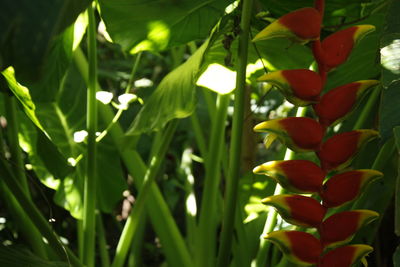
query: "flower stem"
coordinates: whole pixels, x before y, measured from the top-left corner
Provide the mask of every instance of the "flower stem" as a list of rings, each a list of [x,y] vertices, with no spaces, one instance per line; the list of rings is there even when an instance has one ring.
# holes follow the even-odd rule
[[[87,97],[87,130],[88,134],[86,175],[84,184],[83,233],[83,263],[89,267],[95,266],[95,224],[96,194],[96,141],[97,119],[96,83],[97,81],[97,67],[96,30],[94,9],[90,4],[87,10],[89,19],[88,30],[88,43],[89,65],[89,73]]]
[[[238,190],[238,185],[240,173],[240,166],[243,128],[246,82],[246,71],[248,56],[248,49],[250,22],[253,4],[253,0],[243,0],[242,5],[243,3],[240,28],[241,26],[241,32],[239,38],[237,72],[235,96],[233,120],[232,133],[229,156],[229,169],[226,188],[224,215],[219,250],[217,266],[228,266],[232,240],[232,233],[233,231]]]

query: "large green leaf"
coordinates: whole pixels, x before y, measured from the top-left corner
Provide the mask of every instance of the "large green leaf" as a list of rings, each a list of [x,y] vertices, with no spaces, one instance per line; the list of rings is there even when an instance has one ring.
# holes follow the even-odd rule
[[[187,43],[189,41],[205,39],[208,35],[211,29],[224,12],[225,8],[231,1],[227,0],[182,0],[178,1],[172,0],[157,0],[153,1],[137,0],[116,0],[112,1],[102,0],[100,2],[101,15],[105,22],[108,32],[114,41],[122,46],[126,51],[135,47],[133,52],[137,52],[141,50],[150,50],[157,51],[165,49],[169,47]]]
[[[18,80],[24,84],[29,81],[34,81],[38,79],[42,73],[43,61],[49,50],[53,38],[62,31],[75,20],[79,13],[83,11],[90,2],[89,0],[44,0],[40,1],[18,0],[3,0],[0,5],[0,70],[3,70],[9,66],[13,66],[15,68]]]
[[[160,83],[154,92],[149,98],[133,122],[131,126],[127,131],[127,135],[134,135],[150,131],[159,130],[163,128],[167,122],[175,118],[183,118],[188,116],[193,112],[195,105],[195,83],[204,54],[208,46],[208,40],[184,63],[169,73]]]
[[[397,247],[395,253],[393,255],[393,266],[396,267],[400,267],[400,245],[398,246]]]
[[[53,261],[45,260],[35,255],[27,249],[21,246],[6,246],[0,245],[0,266],[15,267],[27,266],[38,267],[66,267],[71,265],[64,262],[57,262]]]
[[[387,18],[387,23],[382,37],[381,48],[382,74],[382,84],[383,86],[381,103],[380,108],[380,114],[379,129],[383,140],[387,140],[393,133],[392,131],[393,127],[400,125],[400,117],[397,115],[399,110],[400,102],[400,23],[400,19],[398,15],[400,11],[400,3],[397,1],[391,1],[388,9]]]

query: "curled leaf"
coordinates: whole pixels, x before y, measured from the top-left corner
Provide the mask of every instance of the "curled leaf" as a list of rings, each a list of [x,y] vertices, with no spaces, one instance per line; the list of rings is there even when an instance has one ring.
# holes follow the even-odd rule
[[[285,70],[273,72],[268,73],[258,78],[258,81],[265,81],[272,84],[278,88],[282,93],[288,101],[297,106],[305,106],[318,101],[322,88],[322,84],[321,77],[315,72],[305,69],[294,69],[292,70]]]
[[[350,267],[354,264],[360,261],[366,257],[369,253],[373,251],[373,248],[367,245],[363,245],[350,245],[334,249],[326,253],[322,258],[318,266],[319,267]]]
[[[324,55],[324,63],[327,69],[330,70],[338,66],[346,61],[350,54],[355,44],[360,40],[367,34],[375,30],[375,27],[372,25],[357,25],[336,32],[332,34],[326,38],[322,41],[322,48]]]
[[[267,234],[264,238],[272,242],[277,245],[282,252],[288,259],[297,264],[304,266],[309,266],[317,263],[319,257],[322,252],[322,248],[320,242],[312,235],[308,233],[297,231],[276,231]]]
[[[315,112],[319,118],[319,122],[326,127],[332,124],[335,124],[342,120],[355,106],[356,103],[368,89],[378,84],[380,82],[376,80],[363,80],[344,85],[331,90],[327,93],[323,95],[318,103],[314,107]]]
[[[353,200],[359,196],[366,186],[370,182],[382,177],[384,175],[380,172],[375,170],[369,169],[360,169],[337,174],[332,177],[325,183],[321,192],[321,196],[324,206],[328,208],[335,207],[342,205]]]
[[[319,38],[321,22],[321,15],[317,10],[313,8],[308,7],[293,11],[281,17],[277,20],[270,24],[255,36],[253,40],[254,41],[264,40],[279,37],[285,37],[300,43],[305,43],[311,40],[315,40]]]
[[[379,217],[379,215],[377,212],[369,210],[354,210],[350,211],[346,211],[334,214],[325,220],[321,225],[319,229],[320,237],[322,243],[325,247],[329,246],[330,247],[340,245],[349,242],[357,231],[363,226],[369,223]]]
[[[378,132],[374,130],[366,129],[362,130],[356,130],[342,133],[335,135],[322,144],[321,149],[318,153],[318,156],[321,162],[321,168],[327,171],[343,169],[343,168],[348,166],[359,150],[363,145],[374,138],[378,137]]]
[[[262,200],[262,203],[268,205],[272,206],[276,209],[283,219],[292,224],[305,227],[319,227],[326,213],[326,209],[316,200],[310,197],[298,195],[281,194],[268,197]]]
[[[255,126],[254,130],[258,132],[267,132],[277,136],[286,146],[295,151],[298,152],[314,151],[319,149],[324,133],[323,127],[316,121],[312,119],[303,117],[290,117],[284,118],[271,120],[260,123]]]
[[[319,192],[322,186],[322,184],[325,174],[319,166],[312,162],[307,160],[284,160],[280,161],[273,161],[267,162],[256,167],[253,171],[256,174],[264,174],[273,179],[277,182],[284,188],[293,192],[302,193],[306,193]]]

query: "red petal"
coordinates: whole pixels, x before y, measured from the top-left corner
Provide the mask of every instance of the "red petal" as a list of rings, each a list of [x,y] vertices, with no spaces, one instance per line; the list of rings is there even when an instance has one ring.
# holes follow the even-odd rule
[[[311,40],[318,39],[320,34],[321,17],[319,13],[316,9],[307,7],[309,8],[303,8],[289,13],[281,17],[279,20],[280,23],[288,28],[296,35],[301,39],[307,40]]]
[[[290,223],[301,226],[308,227],[319,227],[325,215],[326,209],[316,200],[310,197],[303,196],[299,195],[290,195],[284,194],[282,195],[277,195],[266,198],[262,200],[263,203],[275,207],[279,213],[284,219]]]
[[[372,247],[365,245],[349,245],[332,250],[325,254],[322,258],[320,264],[318,264],[318,267],[351,267],[352,265],[360,260],[373,250]]]
[[[293,192],[306,193],[318,192],[321,190],[322,184],[325,174],[319,166],[312,162],[307,160],[285,160],[283,161],[273,161],[267,162],[254,168],[253,172],[257,174],[264,174],[272,178],[281,184],[281,186]]]
[[[318,152],[318,156],[321,162],[322,169],[327,171],[335,169],[341,169],[349,165],[351,161],[357,153],[360,147],[367,142],[378,136],[378,132],[371,130],[353,130],[355,131],[346,132],[335,135],[327,140],[322,146],[320,151]]]
[[[284,76],[291,86],[295,96],[303,100],[310,101],[317,101],[321,92],[322,88],[322,82],[320,76],[315,72],[305,69],[296,69],[294,70],[283,70],[282,75]]]
[[[368,210],[354,210],[352,211],[347,211],[338,213],[331,216],[324,221],[321,225],[319,230],[322,244],[325,246],[332,245],[336,245],[344,242],[348,242],[357,231],[361,227],[375,219],[379,216],[376,212]]]
[[[293,142],[296,146],[302,150],[318,150],[322,140],[324,134],[324,130],[322,126],[316,121],[312,119],[303,117],[288,117],[280,121],[281,124],[288,133]]]
[[[332,177],[325,183],[321,192],[321,197],[323,201],[323,205],[328,208],[335,207],[342,205],[347,202],[354,200],[362,191],[365,186],[370,182],[374,180],[383,176],[381,172],[374,170],[354,170],[335,175]]]
[[[361,92],[359,91],[364,91],[369,88],[378,83],[379,81],[370,80],[364,81],[355,82],[338,87],[331,90],[327,93],[323,95],[319,102],[314,107],[315,112],[319,118],[319,122],[326,127],[337,121],[351,111],[355,104]]]
[[[268,234],[265,238],[271,241],[276,244],[289,259],[296,263],[303,264],[316,264],[319,258],[322,251],[321,245],[318,239],[308,233],[297,231],[276,231]]]
[[[374,26],[370,25],[358,25],[334,33],[329,36],[322,41],[322,48],[324,52],[324,63],[328,70],[336,67],[346,61],[350,54],[356,41],[370,31],[374,30]]]

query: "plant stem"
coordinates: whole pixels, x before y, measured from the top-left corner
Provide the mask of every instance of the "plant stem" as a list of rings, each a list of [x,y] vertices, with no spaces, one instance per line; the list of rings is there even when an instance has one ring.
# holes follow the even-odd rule
[[[43,236],[47,239],[47,241],[52,248],[56,252],[57,256],[64,260],[69,262],[75,266],[83,266],[79,260],[68,248],[63,246],[59,238],[53,231],[50,225],[42,215],[38,209],[33,203],[30,198],[27,197],[24,191],[16,178],[10,168],[8,163],[4,158],[0,157],[0,175],[8,188],[19,204],[24,210],[30,219]]]
[[[252,13],[253,0],[242,0],[242,11],[240,28],[241,28],[239,39],[237,73],[233,119],[232,134],[230,146],[229,163],[229,170],[227,180],[225,202],[224,215],[220,240],[219,252],[217,266],[223,267],[229,265],[229,258],[231,250],[232,236],[235,218],[235,212],[238,190],[238,184],[240,175],[242,139],[244,114],[246,82],[246,72],[248,52],[250,21]]]
[[[369,97],[367,102],[359,116],[353,128],[354,130],[358,129],[362,129],[362,128],[366,121],[371,111],[374,107],[380,95],[381,90],[381,87],[379,87],[374,89]]]
[[[174,219],[157,185],[153,183],[149,194],[149,201],[146,202],[146,208],[150,217],[153,226],[163,246],[163,250],[165,254],[168,263],[172,266],[193,266],[191,257]],[[135,185],[138,189],[142,184],[147,168],[137,151],[131,149],[127,149],[124,144],[125,136],[121,127],[117,121],[109,130],[109,134],[117,148],[122,159],[130,174],[134,179]],[[74,60],[84,80],[88,83],[87,61],[81,49],[78,47],[74,53]],[[103,105],[99,105],[99,112],[104,123],[108,124],[112,121],[114,114],[109,106]],[[98,83],[97,87],[100,91],[101,87]]]
[[[30,193],[25,172],[25,168],[20,147],[18,135],[19,130],[18,123],[16,103],[14,96],[9,96],[3,93],[4,97],[4,101],[5,113],[7,121],[8,136],[9,146],[13,163],[13,170],[23,189],[26,193],[28,197],[30,197]]]
[[[261,267],[265,266],[267,262],[268,250],[270,246],[270,242],[266,241],[264,238],[265,235],[274,230],[277,220],[277,213],[275,209],[271,208],[268,212],[267,220],[264,227],[263,232],[260,238],[260,244],[256,259],[252,262],[252,266]],[[299,107],[296,113],[296,117],[303,117],[307,111],[307,107]],[[295,154],[292,150],[286,149],[284,160],[289,160],[293,158]],[[284,189],[278,184],[277,184],[273,195],[278,195],[283,193]]]
[[[96,196],[96,141],[97,119],[97,106],[96,93],[97,71],[96,24],[94,14],[94,8],[90,4],[87,10],[89,19],[88,30],[89,75],[87,97],[87,130],[88,134],[87,145],[87,159],[86,174],[84,186],[83,230],[84,236],[83,245],[83,263],[89,267],[95,266],[95,228]]]
[[[120,267],[124,264],[126,257],[128,251],[131,243],[144,210],[144,206],[152,185],[169,146],[178,123],[178,120],[173,120],[167,125],[166,129],[163,133],[161,143],[158,147],[154,155],[151,160],[150,165],[145,175],[144,180],[132,210],[125,225],[118,244],[115,257],[111,267]]]
[[[99,240],[98,245],[99,243],[99,249],[101,261],[101,266],[104,267],[108,267],[110,266],[110,262],[109,255],[107,249],[107,242],[105,237],[106,237],[104,229],[104,226],[102,221],[102,217],[100,212],[99,211],[96,215],[96,221],[97,219],[96,226],[98,232],[98,236],[97,234]]]
[[[199,225],[199,235],[197,239],[198,243],[196,261],[198,267],[210,266],[214,266],[215,254],[217,220],[216,207],[218,191],[218,187],[220,182],[220,166],[222,153],[223,149],[225,129],[225,123],[227,115],[227,109],[230,99],[230,94],[225,95],[218,95],[217,102],[217,108],[216,115],[214,119],[211,131],[211,138],[207,155],[209,160],[206,164],[206,175],[205,179],[201,205]]]

